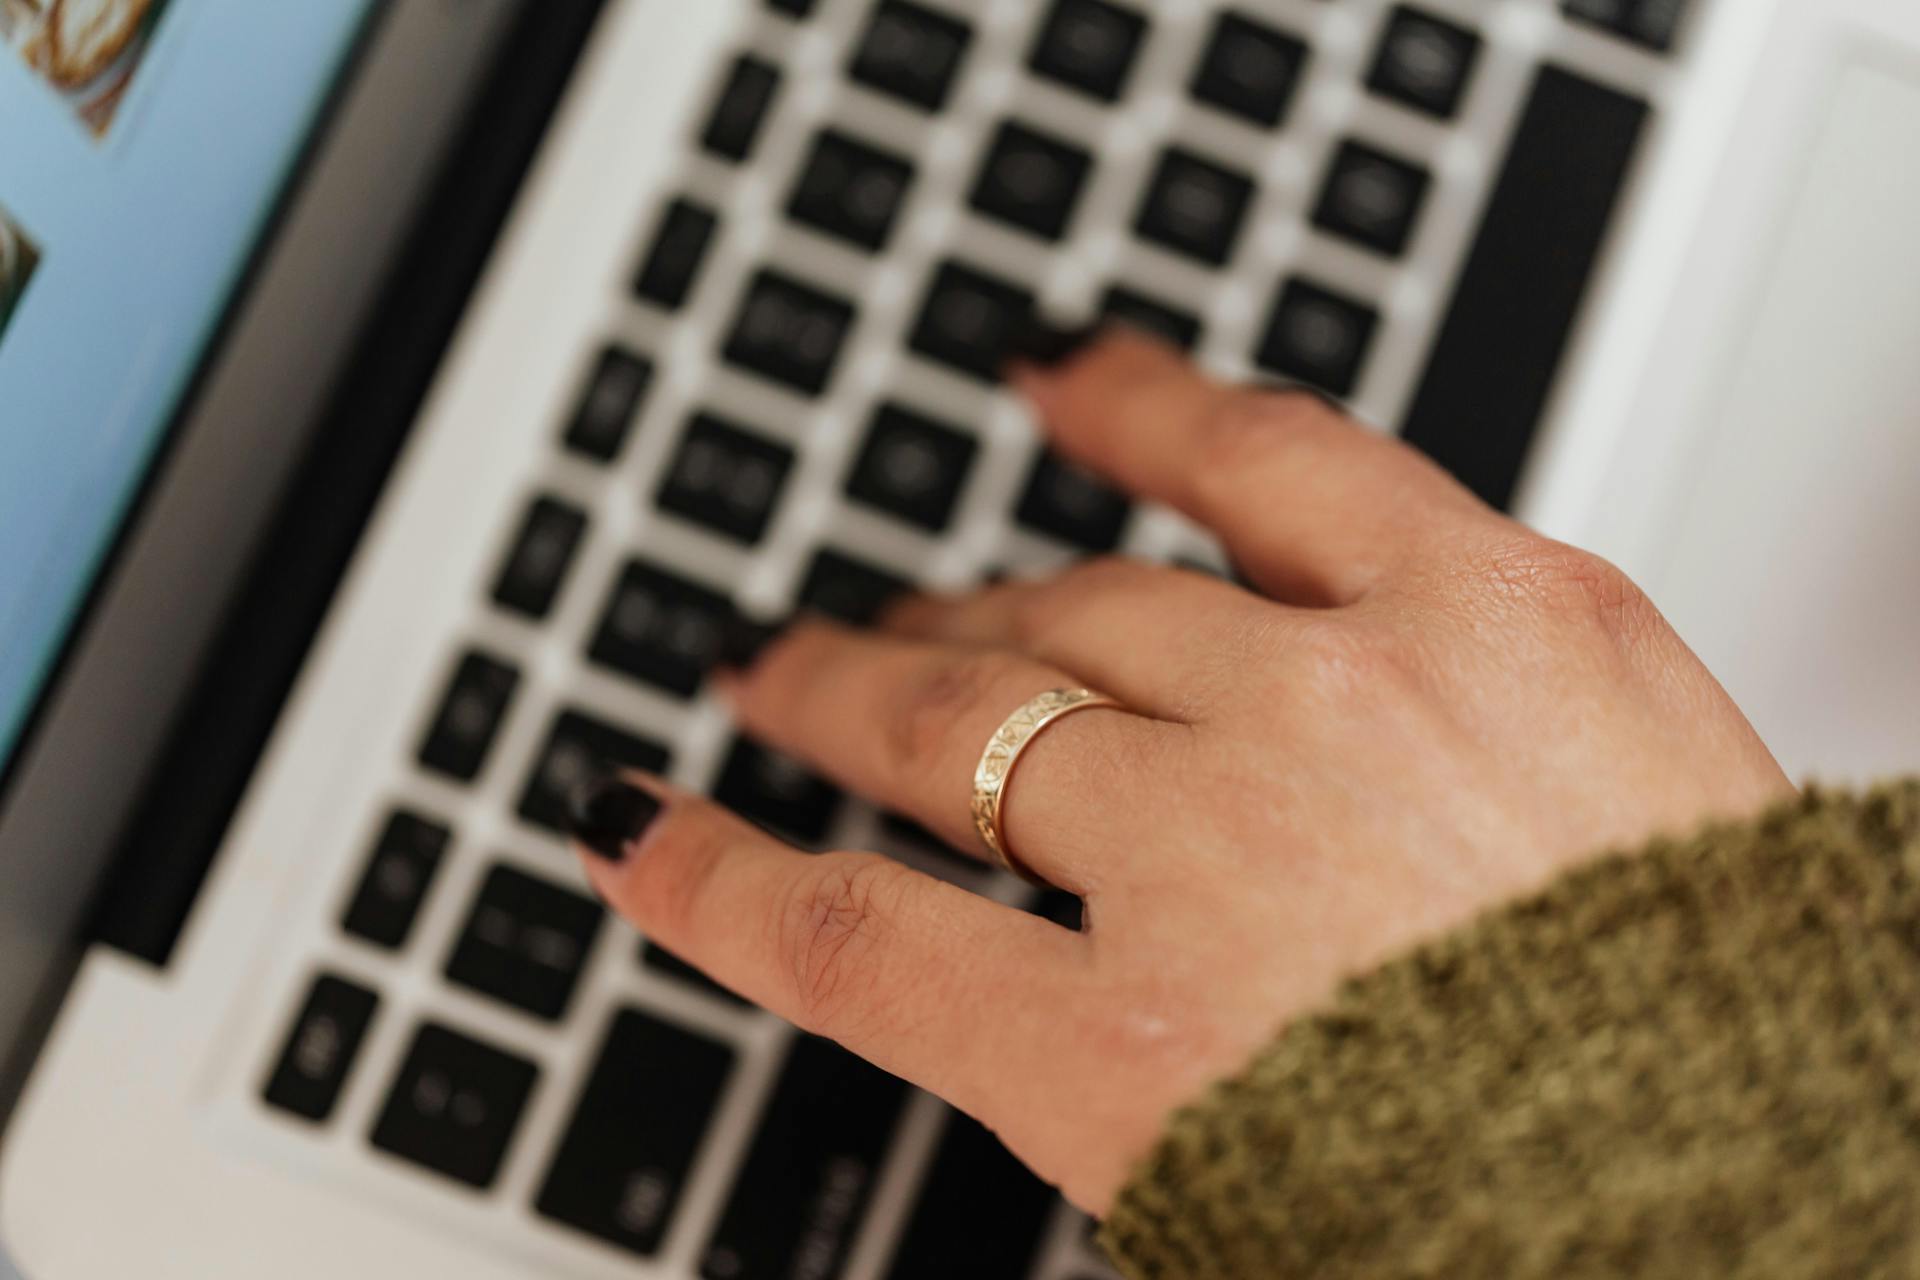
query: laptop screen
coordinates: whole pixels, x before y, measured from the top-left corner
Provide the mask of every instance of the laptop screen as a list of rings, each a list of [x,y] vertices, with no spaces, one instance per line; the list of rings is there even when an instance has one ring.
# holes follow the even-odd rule
[[[106,557],[362,26],[373,0],[0,0],[0,772],[4,769]]]

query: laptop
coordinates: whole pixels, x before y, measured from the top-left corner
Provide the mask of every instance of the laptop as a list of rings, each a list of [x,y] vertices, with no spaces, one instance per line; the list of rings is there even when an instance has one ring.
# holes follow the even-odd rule
[[[1920,757],[1913,664],[1920,325],[1920,11],[1905,0],[417,0],[94,0],[0,0],[0,1049],[6,1050],[0,1239],[32,1280],[373,1276],[1087,1280],[1107,1275],[1085,1222],[965,1116],[744,1003],[603,912],[555,829],[560,800],[599,761],[661,769],[803,845],[877,848],[1003,901],[1072,916],[734,732],[704,681],[725,622],[806,607],[858,621],[908,585],[949,588],[1115,552],[1232,571],[1202,531],[1054,458],[998,379],[1007,337],[1032,316],[1143,326],[1229,378],[1310,384],[1433,455],[1491,503],[1615,557],[1650,586],[1796,765],[1852,742],[1862,769]],[[1757,636],[1845,672],[1840,728],[1752,654]],[[1809,627],[1808,598],[1858,623]]]

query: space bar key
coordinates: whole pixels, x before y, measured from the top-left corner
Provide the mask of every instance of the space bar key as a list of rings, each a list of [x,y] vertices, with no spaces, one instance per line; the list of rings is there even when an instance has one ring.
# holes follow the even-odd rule
[[[1551,65],[1540,73],[1528,97],[1481,225],[1401,433],[1407,441],[1421,448],[1494,506],[1510,506],[1535,429],[1545,407],[1650,113],[1645,102]]]

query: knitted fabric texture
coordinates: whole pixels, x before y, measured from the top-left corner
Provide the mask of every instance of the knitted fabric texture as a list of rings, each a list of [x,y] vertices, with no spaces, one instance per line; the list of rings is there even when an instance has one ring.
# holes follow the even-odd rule
[[[1721,826],[1569,873],[1541,896],[1507,907],[1348,984],[1322,1013],[1291,1024],[1246,1070],[1179,1114],[1117,1201],[1101,1239],[1130,1280],[1281,1280],[1288,1277],[1920,1277],[1920,781],[1857,797],[1814,791],[1750,824]]]

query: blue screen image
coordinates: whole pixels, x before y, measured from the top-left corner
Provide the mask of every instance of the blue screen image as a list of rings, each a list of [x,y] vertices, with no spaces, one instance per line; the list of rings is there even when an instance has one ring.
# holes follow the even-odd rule
[[[58,11],[56,0],[0,0],[0,453],[0,768],[5,766],[100,570],[365,24],[373,0],[120,0],[126,29],[96,28],[91,44],[41,29],[40,14]]]

